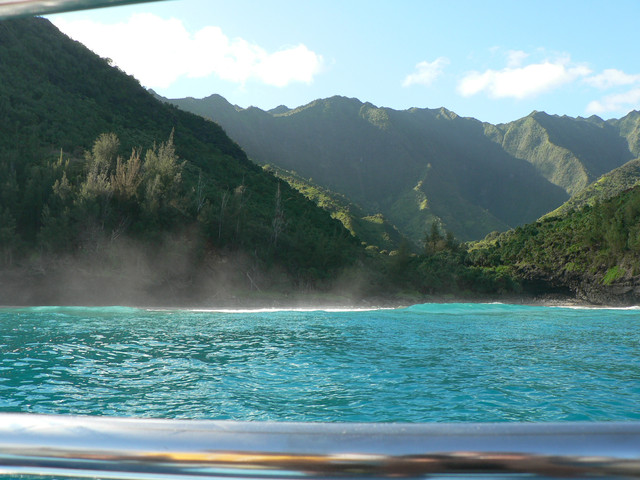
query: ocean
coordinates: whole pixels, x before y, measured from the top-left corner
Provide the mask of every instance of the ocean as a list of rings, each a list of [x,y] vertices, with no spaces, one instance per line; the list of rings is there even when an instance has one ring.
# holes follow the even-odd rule
[[[417,305],[400,309],[255,311],[161,310],[120,307],[45,307],[0,309],[0,412],[261,421],[354,422],[543,422],[640,420],[640,309],[567,308],[494,304],[451,304]]]

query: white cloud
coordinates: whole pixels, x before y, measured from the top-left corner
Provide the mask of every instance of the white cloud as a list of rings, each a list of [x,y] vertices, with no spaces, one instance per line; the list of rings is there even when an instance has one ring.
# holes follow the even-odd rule
[[[622,112],[627,113],[632,110],[636,109],[640,109],[640,88],[636,88],[623,93],[609,95],[600,100],[590,102],[586,109],[588,113],[596,114],[600,114],[608,112]]]
[[[311,51],[305,46],[301,44],[298,46],[279,51],[265,57],[256,67],[257,74],[265,83],[281,87],[285,86],[289,83],[294,82],[311,83],[315,74],[319,72],[322,62],[315,53]]]
[[[525,59],[530,55],[525,52],[520,50],[511,50],[507,52],[507,67],[520,67]]]
[[[636,74],[636,75],[627,74],[621,70],[613,69],[606,69],[600,74],[585,78],[584,81],[588,84],[597,88],[604,89],[625,85],[631,85],[636,83],[640,83],[640,75]]]
[[[416,71],[405,78],[403,85],[405,87],[418,84],[418,85],[429,86],[442,74],[445,67],[449,64],[449,60],[444,57],[440,57],[432,62],[423,61],[416,65]]]
[[[504,98],[509,97],[519,99],[535,96],[544,92],[552,90],[591,73],[590,69],[582,65],[571,65],[568,57],[552,61],[547,60],[543,62],[531,64],[520,67],[509,66],[501,70],[494,70],[490,69],[483,72],[470,72],[461,80],[458,86],[459,93],[466,97],[472,96],[484,91],[494,98]],[[517,52],[511,60],[523,61],[523,52]]]
[[[60,18],[53,20],[57,27],[71,37],[81,42],[101,56],[111,58],[121,69],[135,76],[145,87],[166,88],[182,77],[199,78],[215,75],[225,80],[242,84],[252,79],[270,85],[282,87],[294,82],[311,83],[315,75],[323,69],[323,57],[301,44],[270,52],[241,38],[230,39],[217,26],[208,26],[191,35],[179,19],[164,19],[153,14],[144,13],[133,15],[125,22],[107,25],[88,20],[68,21]]]

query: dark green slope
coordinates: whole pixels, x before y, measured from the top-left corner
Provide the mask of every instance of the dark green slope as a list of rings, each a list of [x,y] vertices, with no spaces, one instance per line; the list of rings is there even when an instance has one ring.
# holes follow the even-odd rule
[[[399,246],[403,238],[396,228],[392,225],[380,214],[368,214],[355,204],[349,202],[345,196],[324,188],[294,172],[272,164],[266,163],[267,170],[271,171],[323,208],[329,211],[333,217],[339,219],[350,232],[368,245],[388,250],[394,250]],[[274,131],[269,124],[270,115],[282,115],[292,112],[286,107],[282,106],[265,113],[258,109],[247,109],[245,114],[258,124],[257,132],[249,131],[233,120],[241,109],[232,105],[219,95],[212,95],[204,99],[200,100],[189,98],[172,101],[182,109],[206,117],[214,118],[207,112],[215,112],[215,121],[228,125],[230,134],[239,137],[247,138],[247,143],[253,151],[258,151]],[[264,153],[264,158],[275,158],[275,153],[272,157]],[[260,140],[255,140],[256,135]]]
[[[120,139],[124,150],[161,141],[174,128],[179,154],[185,153],[202,168],[209,168],[226,155],[235,159],[229,166],[240,165],[236,177],[242,175],[241,170],[259,171],[248,159],[238,145],[229,139],[219,126],[178,110],[161,106],[135,79],[108,65],[107,61],[98,57],[79,43],[68,39],[46,20],[35,18],[0,22],[1,76],[0,99],[3,114],[0,118],[1,131],[0,144],[5,150],[46,146],[79,155],[89,148],[98,134],[109,131],[115,132]],[[201,154],[216,154],[211,159],[199,158]]]
[[[444,109],[433,110],[419,109],[400,111],[378,107],[355,99],[336,97],[316,101],[293,110],[279,109],[277,113],[264,112],[256,108],[238,109],[217,95],[199,101],[191,99],[170,100],[174,105],[203,114],[219,122],[231,137],[240,143],[252,159],[262,164],[270,164],[294,171],[322,186],[347,196],[371,213],[380,212],[416,243],[422,238],[428,226],[436,219],[462,239],[480,238],[490,231],[501,230],[532,220],[561,204],[568,195],[540,176],[528,162],[513,157],[485,136],[483,125],[475,120],[462,118]]]
[[[615,119],[609,120],[606,122],[618,129],[620,135],[626,139],[629,151],[633,154],[634,157],[640,157],[640,111],[632,111],[624,117],[620,119]]]
[[[537,217],[537,212],[543,211],[564,197],[563,193],[539,176],[530,165],[507,154],[485,137],[483,124],[473,119],[463,118],[445,109],[412,109],[405,112],[387,110],[393,121],[393,126],[397,136],[406,135],[411,158],[425,159],[428,165],[421,175],[419,189],[431,204],[431,209],[454,234],[461,230],[469,233],[462,238],[479,238],[491,224],[491,230],[503,230]]]
[[[594,116],[587,119],[563,116],[549,115],[543,112],[534,112],[528,116],[513,122],[496,126],[486,125],[486,131],[488,136],[498,143],[508,152],[516,157],[530,162],[545,178],[564,189],[568,194],[575,194],[603,174],[623,164],[636,156],[629,151],[627,141],[621,135],[619,128]]]
[[[587,205],[593,206],[636,186],[640,183],[640,159],[635,159],[630,161],[623,165],[602,176],[597,180],[570,198],[571,199],[557,209],[551,212],[544,217],[562,216],[572,211],[583,207]]]
[[[242,150],[216,123],[160,102],[134,79],[59,32],[48,20],[36,18],[0,21],[0,266],[33,272],[50,277],[74,258],[82,257],[83,269],[68,269],[90,275],[96,264],[145,265],[144,288],[165,288],[160,298],[168,302],[176,292],[198,291],[202,298],[235,281],[250,289],[268,288],[274,281],[265,271],[285,271],[290,283],[308,285],[332,276],[357,258],[362,248],[342,225],[294,190],[250,161]],[[99,135],[112,131],[120,141],[112,159],[97,167],[96,155],[87,157]],[[119,183],[126,182],[124,172],[131,167],[132,147],[139,153],[142,167],[126,196],[117,187],[115,154],[123,158]],[[242,257],[242,264],[227,266],[228,271],[204,287],[197,282],[233,257]],[[132,263],[113,249],[126,239],[139,247]],[[106,272],[102,269],[98,275],[136,290],[119,271]],[[56,293],[42,301],[57,301],[66,283],[60,280]],[[173,171],[173,177],[152,177],[153,167],[159,172]],[[153,266],[172,259],[171,266],[156,272]],[[149,154],[161,157],[160,163],[147,162]],[[171,156],[170,134],[178,159]],[[162,159],[174,159],[163,167]],[[0,303],[17,300],[0,298]],[[117,289],[111,298],[119,298]]]
[[[269,165],[263,167],[285,181],[308,198],[315,202],[318,206],[330,212],[333,218],[338,220],[355,236],[375,251],[392,251],[398,249],[406,239],[400,233],[395,226],[391,225],[382,214],[368,215],[358,206],[351,202],[344,196],[323,188],[292,172]]]
[[[477,266],[505,269],[530,288],[539,288],[538,292],[549,292],[555,288],[561,291],[572,292],[582,299],[599,304],[637,304],[640,300],[640,186],[635,186],[601,202],[573,210],[562,216],[549,217],[474,244],[469,258]]]

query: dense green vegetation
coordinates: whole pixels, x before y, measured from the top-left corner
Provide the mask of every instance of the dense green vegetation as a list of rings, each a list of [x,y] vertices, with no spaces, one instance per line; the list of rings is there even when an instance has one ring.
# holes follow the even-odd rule
[[[203,244],[199,248],[251,249],[257,261],[270,262],[275,260],[285,263],[291,273],[312,279],[325,277],[335,273],[335,269],[349,263],[345,255],[354,251],[353,243],[338,223],[326,218],[310,204],[266,175],[261,184],[260,171],[255,171],[255,178],[247,177],[233,190],[215,190],[210,178],[199,170],[197,180],[187,168],[187,162],[179,160],[175,152],[172,133],[165,142],[148,148],[144,154],[139,150],[132,150],[128,159],[119,155],[120,143],[116,134],[101,134],[83,160],[69,161],[62,151],[58,159],[45,160],[29,166],[26,182],[18,182],[19,177],[7,162],[0,165],[6,183],[2,191],[2,212],[6,222],[4,243],[6,252],[5,259],[11,261],[15,252],[38,250],[51,253],[82,251],[97,251],[124,234],[145,242],[159,241],[164,233],[181,231],[187,228],[195,229],[195,239]],[[270,188],[265,205],[259,206],[251,196],[264,196],[260,188]],[[318,238],[309,238],[312,231]]]
[[[599,176],[619,166],[634,157],[629,148],[625,133],[611,123],[594,116],[587,119],[550,115],[543,112],[533,112],[528,116],[516,121],[496,126],[485,125],[487,135],[502,146],[505,150],[516,157],[529,161],[546,178],[572,195],[584,188]]]
[[[602,176],[596,181],[580,191],[564,204],[544,217],[548,217],[561,216],[586,205],[593,206],[637,185],[640,181],[640,159],[635,159],[612,171]]]
[[[465,251],[452,239],[438,233],[431,248],[419,254],[381,215],[370,215],[294,174],[278,170],[281,179],[252,163],[216,123],[159,102],[135,80],[60,33],[45,19],[20,19],[0,23],[0,99],[2,106],[0,144],[0,303],[139,303],[212,302],[253,291],[253,295],[336,289],[340,295],[397,295],[407,291],[412,294],[489,293],[502,288],[500,282],[465,263]],[[488,280],[476,284],[477,276]],[[254,115],[271,115],[255,110]]]
[[[355,237],[359,238],[366,246],[375,251],[389,251],[396,250],[405,239],[394,226],[387,221],[382,214],[367,215],[362,208],[352,203],[343,195],[337,194],[319,186],[313,183],[311,179],[304,179],[295,173],[266,164],[264,168],[283,180],[311,200],[317,205],[331,213],[332,217],[340,221],[351,233]]]
[[[628,145],[629,151],[632,153],[634,157],[640,157],[640,111],[635,110],[631,112],[621,119],[611,119],[606,122],[615,127],[626,140]]]
[[[558,207],[571,195],[576,194],[600,176],[638,156],[640,151],[640,113],[632,112],[622,119],[605,121],[598,117],[574,118],[535,112],[517,121],[499,125],[483,124],[473,119],[461,118],[446,109],[414,109],[398,111],[340,97],[318,100],[293,110],[282,107],[266,112],[253,107],[244,109],[232,105],[217,94],[200,100],[192,98],[169,100],[173,105],[218,121],[255,161],[294,171],[324,188],[341,194],[370,214],[380,213],[416,244],[427,226],[436,220],[465,240],[481,238],[492,230],[503,231],[531,221]]]
[[[460,297],[481,298],[505,294],[512,295],[522,292],[521,284],[509,270],[501,266],[486,267],[474,264],[473,258],[469,253],[466,245],[458,242],[452,232],[442,230],[437,222],[433,222],[423,240],[423,251],[419,254],[410,254],[406,246],[393,253],[384,264],[384,273],[394,284],[407,290],[414,290],[424,294],[452,294]]]
[[[0,133],[0,241],[2,253],[0,267],[25,267],[47,274],[58,268],[62,258],[81,257],[118,265],[125,260],[114,253],[129,239],[145,246],[142,250],[147,263],[156,264],[182,250],[185,267],[158,275],[149,272],[150,283],[161,283],[178,272],[184,289],[194,282],[197,272],[224,262],[224,258],[241,254],[245,261],[234,275],[251,288],[267,288],[273,279],[254,280],[258,271],[281,271],[292,285],[316,285],[353,263],[364,252],[360,244],[342,225],[286,184],[253,164],[217,124],[159,102],[133,79],[62,34],[46,20],[35,18],[0,22]]]
[[[472,297],[483,295],[513,294],[521,291],[521,285],[503,268],[484,268],[473,265],[467,251],[467,246],[459,242],[451,231],[443,231],[439,223],[435,220],[424,233],[419,247],[405,238],[379,214],[366,217],[360,208],[348,202],[345,197],[317,186],[292,172],[270,166],[263,167],[273,172],[342,222],[351,233],[366,244],[367,257],[363,262],[359,272],[360,280],[369,284],[360,286],[362,293],[370,294],[397,294],[401,292],[426,295],[454,295]]]
[[[474,245],[469,257],[475,265],[490,268],[506,268],[516,278],[529,283],[542,282],[545,289],[551,286],[563,287],[590,301],[598,303],[610,303],[624,301],[637,301],[640,295],[640,187],[635,187],[594,205],[586,205],[561,216],[547,217],[542,220],[502,234],[492,235]]]

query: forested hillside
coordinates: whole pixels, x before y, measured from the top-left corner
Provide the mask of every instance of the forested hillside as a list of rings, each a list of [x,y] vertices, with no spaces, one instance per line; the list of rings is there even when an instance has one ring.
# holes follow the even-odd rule
[[[382,214],[404,234],[416,243],[420,243],[425,231],[434,220],[463,240],[479,238],[494,230],[503,230],[536,218],[558,206],[568,198],[567,193],[544,178],[527,161],[513,157],[485,135],[483,123],[472,119],[462,118],[445,109],[416,109],[397,111],[342,97],[319,100],[293,110],[281,108],[268,113],[255,108],[237,109],[219,96],[215,95],[201,100],[188,99],[170,100],[172,104],[215,120],[243,147],[254,161],[291,170],[321,186],[344,195],[370,214]]]
[[[492,236],[474,245],[469,257],[475,266],[493,268],[506,268],[513,276],[526,284],[537,286],[542,291],[550,291],[556,288],[562,289],[592,303],[609,304],[630,304],[640,302],[640,187],[636,186],[600,202],[589,204],[560,216],[549,216],[542,220],[496,236]]]
[[[369,215],[359,206],[351,202],[344,196],[323,188],[306,179],[301,177],[293,172],[269,165],[265,165],[264,168],[283,180],[325,210],[331,213],[332,217],[340,221],[354,236],[358,238],[370,249],[374,251],[390,251],[397,250],[407,239],[380,214],[374,215]]]
[[[603,175],[597,180],[581,190],[573,196],[565,203],[557,209],[547,214],[542,218],[566,215],[572,211],[588,205],[593,206],[632,188],[640,183],[640,159],[635,159]]]
[[[282,181],[255,165],[216,123],[159,102],[134,79],[62,34],[45,19],[33,18],[0,22],[0,265],[5,273],[0,280],[1,303],[52,302],[84,293],[89,300],[114,302],[186,296],[213,298],[227,288],[262,290],[280,282],[292,286],[316,285],[354,262],[363,250],[359,242],[342,225]],[[24,285],[39,287],[28,292]]]
[[[624,117],[620,119],[616,119],[608,120],[608,123],[617,128],[620,133],[627,141],[629,150],[633,155],[635,157],[640,157],[640,111],[632,111]]]
[[[511,124],[494,126],[458,116],[445,109],[396,111],[336,96],[295,109],[238,109],[219,97],[174,102],[220,121],[262,167],[255,164],[218,124],[160,101],[132,78],[62,34],[45,19],[0,21],[0,304],[68,303],[167,304],[213,304],[279,295],[282,300],[301,292],[334,292],[349,297],[427,299],[450,295],[467,298],[571,292],[596,303],[640,301],[640,195],[638,162],[640,115],[636,111],[619,120],[573,119],[536,113]],[[481,242],[469,245],[458,242],[497,230]],[[567,204],[538,220],[568,199],[568,192],[577,192]]]
[[[380,213],[417,244],[426,228],[435,220],[462,239],[479,239],[491,231],[503,231],[531,221],[554,209],[602,175],[636,157],[640,148],[640,114],[634,111],[622,119],[605,121],[598,117],[580,118],[561,117],[538,112],[508,124],[493,125],[462,117],[445,109],[414,109],[398,111],[340,97],[319,100],[295,109],[282,107],[266,112],[253,107],[244,109],[232,105],[217,94],[200,100],[191,98],[167,100],[179,107],[215,120],[259,163],[267,163],[292,171],[324,188],[338,192],[361,206],[370,214]]]

